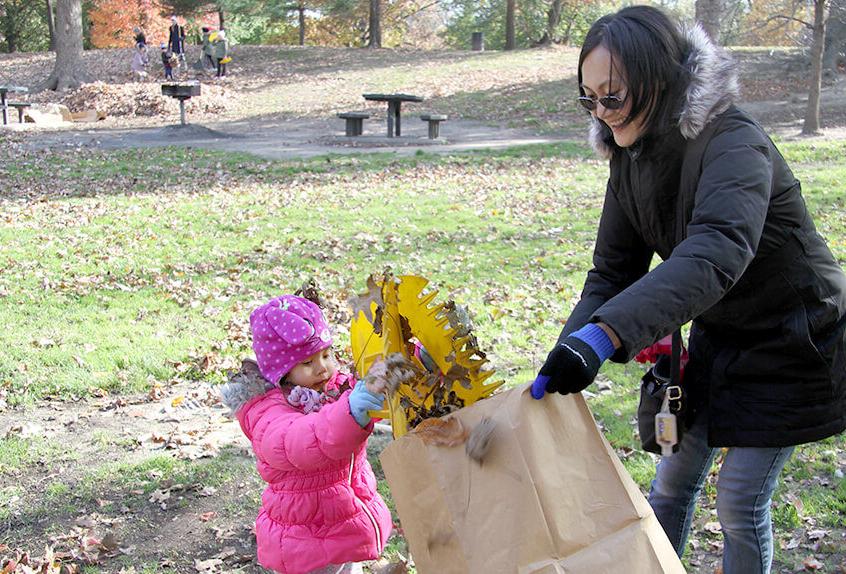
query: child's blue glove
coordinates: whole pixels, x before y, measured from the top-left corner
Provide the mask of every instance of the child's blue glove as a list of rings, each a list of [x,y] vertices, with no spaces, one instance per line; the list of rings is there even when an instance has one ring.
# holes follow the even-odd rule
[[[563,394],[580,392],[594,380],[602,363],[614,353],[614,345],[603,329],[595,324],[590,323],[569,335],[551,351],[532,385],[531,392],[534,399],[541,399],[546,392],[556,392]]]
[[[366,387],[364,381],[359,381],[353,389],[349,397],[350,410],[353,417],[359,425],[363,428],[367,426],[371,419],[368,413],[371,410],[381,410],[385,399],[384,395],[371,393]]]

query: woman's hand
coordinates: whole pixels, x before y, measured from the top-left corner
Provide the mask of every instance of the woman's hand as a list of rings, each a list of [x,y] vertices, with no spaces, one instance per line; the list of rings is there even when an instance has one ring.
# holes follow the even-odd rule
[[[563,394],[580,392],[594,380],[602,363],[614,353],[615,344],[609,336],[605,325],[589,324],[567,337],[551,351],[532,385],[531,392],[533,398],[540,399],[547,393],[556,392]],[[619,343],[615,334],[614,339]]]

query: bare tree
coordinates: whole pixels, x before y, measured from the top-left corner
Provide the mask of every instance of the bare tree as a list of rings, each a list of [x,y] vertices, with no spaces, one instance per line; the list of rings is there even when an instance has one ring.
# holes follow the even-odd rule
[[[513,50],[516,48],[515,33],[515,17],[516,5],[515,7],[516,0],[506,0],[506,10],[505,33],[505,50]]]
[[[381,4],[380,0],[370,0],[369,21],[369,40],[368,47],[373,48],[381,48]]]
[[[695,18],[712,40],[719,43],[720,39],[720,30],[724,0],[695,0]]]
[[[812,66],[809,90],[809,96],[802,130],[802,134],[809,135],[819,133],[820,125],[820,101],[822,74],[823,54],[825,39],[825,31],[828,8],[828,0],[814,0],[814,13],[813,40],[811,62]]]
[[[83,61],[83,45],[81,0],[57,0],[55,29],[56,39],[56,57],[54,69],[49,78],[40,85],[38,89],[64,90],[74,88],[90,80]]]

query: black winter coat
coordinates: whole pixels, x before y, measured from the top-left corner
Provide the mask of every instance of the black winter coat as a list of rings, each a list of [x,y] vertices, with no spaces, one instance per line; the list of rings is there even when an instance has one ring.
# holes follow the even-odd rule
[[[731,62],[703,37],[692,33],[691,69],[696,70],[678,128],[659,137],[645,138],[628,149],[616,148],[605,125],[593,119],[593,146],[610,158],[610,174],[593,260],[581,298],[563,329],[562,338],[589,322],[604,322],[614,330],[623,344],[612,359],[620,362],[692,320],[689,348],[691,359],[684,381],[696,414],[707,410],[710,446],[784,447],[825,438],[846,429],[846,276],[813,224],[801,195],[800,185],[773,143],[753,120],[730,104],[735,84]],[[654,252],[664,261],[648,271]]]

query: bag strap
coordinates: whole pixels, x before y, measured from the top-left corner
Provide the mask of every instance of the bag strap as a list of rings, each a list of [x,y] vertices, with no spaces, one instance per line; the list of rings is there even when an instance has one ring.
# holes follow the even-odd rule
[[[670,411],[676,413],[682,410],[683,406],[683,395],[681,383],[681,355],[682,343],[681,330],[677,329],[672,335],[671,371],[669,384],[665,392],[667,397]]]

